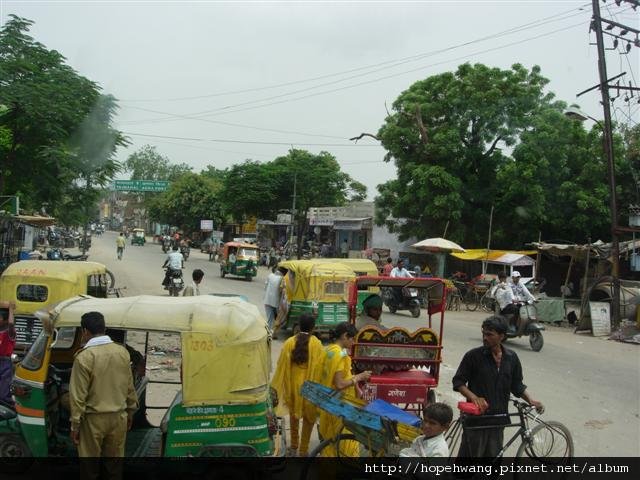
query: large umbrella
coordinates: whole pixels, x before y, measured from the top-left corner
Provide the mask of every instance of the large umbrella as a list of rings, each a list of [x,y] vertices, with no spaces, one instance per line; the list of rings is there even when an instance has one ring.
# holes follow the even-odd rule
[[[435,252],[454,252],[461,253],[466,250],[456,243],[446,239],[442,238],[430,238],[421,241],[415,244],[411,245],[411,247],[418,249]]]

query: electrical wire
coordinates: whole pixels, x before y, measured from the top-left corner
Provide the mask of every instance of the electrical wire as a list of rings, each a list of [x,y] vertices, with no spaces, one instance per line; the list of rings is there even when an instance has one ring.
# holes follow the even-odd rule
[[[194,96],[163,99],[121,99],[120,101],[125,103],[130,102],[169,102],[201,99],[240,94],[279,88],[338,76],[391,64],[387,69],[401,64],[419,60],[426,57],[446,52],[476,43],[497,38],[531,28],[535,28],[550,23],[567,19],[577,15],[581,15],[587,13],[581,9],[591,4],[586,2],[586,4],[546,17],[514,27],[504,30],[500,32],[452,46],[437,50],[414,55],[397,59],[390,60],[356,68],[309,78],[267,86],[202,95]],[[311,88],[317,88],[323,85],[319,85]],[[571,13],[574,15],[565,16]]]
[[[190,119],[199,119],[203,116],[209,117],[222,115],[230,113],[235,113],[262,108],[274,105],[298,101],[304,99],[336,92],[374,83],[404,75],[429,68],[453,62],[517,45],[533,40],[545,37],[559,32],[578,27],[583,26],[583,22],[575,24],[527,38],[458,57],[411,69],[396,73],[349,85],[294,98],[285,99],[260,105],[256,105],[244,108],[240,108],[235,110],[227,110],[221,109],[209,111],[203,115],[204,111],[199,114],[184,115]],[[159,119],[151,123],[161,123],[174,120],[163,119]]]
[[[123,134],[133,136],[168,139],[208,142],[230,143],[241,144],[275,145],[293,146],[291,145],[310,146],[335,147],[383,147],[379,144],[333,144],[311,143],[289,142],[270,142],[246,140],[224,139],[211,139],[187,137],[166,136],[160,135],[146,134],[130,132],[122,132]]]

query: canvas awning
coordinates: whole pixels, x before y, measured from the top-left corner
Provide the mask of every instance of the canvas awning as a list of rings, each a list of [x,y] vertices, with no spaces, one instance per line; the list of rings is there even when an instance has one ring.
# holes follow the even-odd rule
[[[54,217],[35,216],[21,215],[17,215],[13,217],[13,218],[21,222],[32,226],[39,227],[45,227],[55,225],[56,221]]]
[[[333,223],[334,230],[351,231],[356,231],[360,230],[369,229],[372,227],[372,217],[365,217],[363,218],[336,218]]]
[[[451,253],[451,255],[461,260],[468,261],[480,261],[497,264],[516,266],[529,266],[535,264],[535,260],[528,255],[538,255],[536,250],[517,251],[501,250],[473,249],[468,249],[463,253]]]

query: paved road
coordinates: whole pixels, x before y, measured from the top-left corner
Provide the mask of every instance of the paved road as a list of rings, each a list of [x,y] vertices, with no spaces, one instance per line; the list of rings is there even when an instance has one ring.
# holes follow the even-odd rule
[[[530,350],[527,339],[512,340],[507,343],[521,358],[529,391],[547,406],[546,418],[560,421],[569,427],[573,435],[577,456],[640,456],[640,350],[638,346],[609,341],[587,335],[577,335],[567,329],[550,327],[544,332],[545,344],[543,350],[537,353]],[[163,275],[161,267],[165,257],[159,245],[148,242],[144,247],[127,245],[122,262],[116,259],[115,232],[108,232],[101,237],[95,238],[90,252],[90,260],[103,262],[115,273],[117,286],[126,285],[126,296],[142,294],[167,295],[160,285]],[[438,393],[443,400],[454,406],[458,398],[451,390],[451,379],[462,356],[466,351],[480,344],[480,323],[487,314],[464,312],[447,312],[445,320],[443,365]],[[190,277],[192,269],[201,268],[206,274],[202,289],[204,293],[233,293],[245,295],[262,310],[263,289],[268,270],[262,268],[252,283],[240,279],[220,278],[218,264],[209,262],[206,255],[193,249],[186,265],[185,276]],[[400,325],[415,330],[425,318],[415,319],[404,313],[393,315],[385,310],[382,321],[386,326]],[[274,363],[281,349],[281,339],[273,343]]]

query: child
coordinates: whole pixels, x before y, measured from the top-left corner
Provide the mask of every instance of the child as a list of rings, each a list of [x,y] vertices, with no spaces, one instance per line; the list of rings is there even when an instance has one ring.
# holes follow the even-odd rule
[[[440,457],[449,458],[449,452],[448,446],[444,438],[444,434],[451,424],[453,417],[453,410],[446,404],[437,402],[428,405],[424,412],[424,419],[422,423],[422,429],[423,435],[418,436],[412,443],[411,447],[402,449],[399,454],[400,457]]]
[[[15,304],[12,302],[0,302],[0,309],[7,309],[7,314],[0,310],[0,402],[12,407],[14,404],[10,391],[10,386],[13,379],[13,366],[11,358],[16,341],[16,332],[14,324],[14,315]]]

